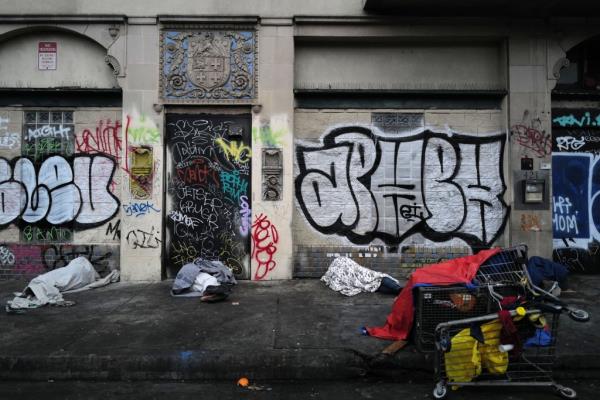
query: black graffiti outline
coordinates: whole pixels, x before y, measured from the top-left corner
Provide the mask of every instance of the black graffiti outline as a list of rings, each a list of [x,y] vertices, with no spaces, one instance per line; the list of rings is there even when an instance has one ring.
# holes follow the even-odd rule
[[[113,256],[113,252],[109,250],[102,251],[102,248],[108,246],[94,245],[60,244],[42,245],[41,256],[44,267],[49,271],[65,266],[74,259],[83,255],[92,264],[97,272],[101,273],[110,269],[110,261]],[[97,249],[101,249],[99,253],[105,253],[99,255],[95,253]]]
[[[296,158],[299,172],[294,181],[296,198],[305,218],[313,228],[326,235],[334,234],[345,237],[355,244],[362,245],[371,243],[374,239],[381,239],[385,244],[394,246],[401,243],[407,238],[417,233],[434,242],[441,242],[456,238],[460,238],[474,248],[487,248],[499,238],[508,223],[511,208],[504,200],[506,186],[503,173],[504,165],[504,152],[507,134],[501,134],[486,136],[471,136],[459,134],[448,134],[426,130],[419,133],[400,137],[380,136],[365,126],[343,126],[331,130],[321,138],[321,145],[296,145]],[[486,237],[485,222],[482,217],[482,240],[475,235],[459,231],[468,215],[464,212],[462,220],[452,232],[438,232],[427,226],[427,219],[432,218],[424,199],[424,205],[431,216],[422,219],[400,235],[394,235],[378,231],[380,219],[380,211],[371,187],[371,176],[378,167],[382,156],[381,141],[396,143],[396,150],[400,143],[422,140],[421,171],[424,169],[427,144],[432,138],[439,138],[451,145],[457,156],[453,174],[449,177],[438,182],[452,184],[460,191],[463,201],[463,206],[467,208],[467,201],[476,201],[480,203],[480,216],[485,213],[486,202],[479,199],[470,199],[466,197],[462,187],[453,181],[460,170],[461,163],[459,143],[464,144],[476,145],[476,155],[477,185],[467,185],[471,188],[491,189],[481,184],[479,161],[481,144],[498,142],[500,146],[498,167],[501,190],[496,197],[505,211],[502,222],[491,239]],[[372,140],[376,150],[373,166],[356,180],[366,187],[373,203],[375,225],[371,231],[364,234],[352,232],[360,220],[360,207],[356,207],[357,216],[352,224],[344,225],[341,213],[336,221],[328,226],[319,225],[312,217],[300,194],[303,180],[310,173],[322,174],[336,188],[335,173],[328,175],[321,169],[307,169],[303,154],[335,148],[348,148],[346,163],[346,172],[345,176],[354,204],[358,205],[357,197],[350,183],[350,159],[354,151],[358,151],[364,166],[364,146],[358,145],[358,150],[354,149],[355,145],[347,142],[336,143],[337,137],[349,133],[356,133],[364,135]],[[421,178],[421,193],[424,198],[423,172]],[[394,158],[394,174],[397,170],[397,157]],[[397,216],[399,211],[396,206]],[[333,163],[329,168],[333,169]]]
[[[119,212],[121,203],[119,199],[111,192],[110,187],[118,164],[115,157],[105,154],[97,153],[99,154],[79,154],[68,157],[60,155],[51,155],[40,162],[35,162],[31,157],[23,156],[16,157],[10,160],[0,156],[0,161],[4,161],[11,167],[11,175],[9,179],[0,182],[0,185],[7,183],[15,183],[19,184],[22,190],[21,195],[25,194],[25,200],[21,206],[21,211],[14,219],[4,224],[0,223],[0,229],[12,224],[22,227],[29,225],[46,225],[60,227],[70,227],[74,229],[90,229],[100,226],[113,219]],[[76,159],[83,158],[89,158],[88,171],[88,179],[91,181],[92,166],[96,158],[105,158],[111,160],[113,164],[112,169],[105,188],[107,193],[116,201],[117,205],[113,214],[101,221],[90,223],[86,223],[78,222],[77,219],[83,209],[80,207],[71,220],[59,224],[49,223],[46,219],[52,207],[52,196],[48,196],[48,206],[45,214],[38,221],[32,222],[25,221],[21,218],[30,201],[35,201],[35,205],[31,204],[32,211],[38,209],[38,202],[36,194],[43,188],[50,194],[55,191],[72,184],[77,189],[80,199],[84,198],[82,191],[76,183],[74,173],[71,181],[57,186],[51,189],[46,184],[38,182],[38,176],[36,176],[36,185],[32,193],[31,200],[24,184],[19,181],[14,179],[14,171],[16,163],[21,159],[25,159],[30,161],[36,170],[36,174],[39,174],[39,169],[44,162],[52,157],[59,157],[65,160],[69,165],[72,171]],[[92,210],[94,210],[94,202],[92,199],[92,190],[88,190],[89,203]],[[0,202],[4,209],[4,193],[2,193],[2,199]]]

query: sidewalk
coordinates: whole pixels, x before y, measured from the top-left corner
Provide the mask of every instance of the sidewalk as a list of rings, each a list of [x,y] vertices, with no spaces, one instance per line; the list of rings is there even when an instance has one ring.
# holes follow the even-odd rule
[[[170,281],[143,284],[119,283],[86,292],[65,295],[65,299],[77,302],[73,307],[46,307],[18,315],[0,314],[0,379],[46,380],[51,379],[93,379],[97,380],[176,379],[229,380],[245,376],[257,380],[319,379],[323,380],[344,379],[367,375],[383,376],[403,381],[431,381],[432,359],[417,353],[411,345],[383,363],[373,364],[373,357],[391,342],[360,335],[360,326],[383,324],[395,297],[376,293],[349,297],[333,292],[317,279],[267,282],[241,282],[227,301],[213,304],[202,303],[196,298],[173,298],[169,296]],[[587,323],[575,323],[565,316],[561,318],[557,367],[562,377],[600,377],[600,276],[572,276],[569,281],[576,292],[562,296],[565,300],[590,312],[592,320]],[[27,281],[1,281],[0,288],[2,304],[12,297],[12,291],[22,291]]]

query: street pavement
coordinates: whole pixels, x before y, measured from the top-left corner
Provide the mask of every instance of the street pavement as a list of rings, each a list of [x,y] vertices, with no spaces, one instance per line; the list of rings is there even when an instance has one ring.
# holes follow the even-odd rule
[[[191,399],[214,400],[269,400],[273,399],[294,400],[318,399],[335,400],[339,399],[350,400],[400,400],[419,400],[432,399],[432,386],[425,383],[391,383],[387,381],[359,379],[351,381],[324,381],[258,382],[249,388],[240,388],[233,382],[224,381],[207,383],[187,382],[150,382],[146,381],[126,382],[88,382],[84,381],[64,382],[0,382],[0,399],[34,400],[105,400],[109,399],[138,400],[187,400]],[[523,400],[560,399],[551,389],[523,387],[517,388],[504,388],[474,387],[454,391],[448,395],[448,400],[473,400],[477,399],[496,400]],[[600,382],[596,380],[562,382],[577,390],[579,400],[597,400],[600,387]]]
[[[169,295],[170,281],[155,283],[118,283],[90,291],[65,295],[65,299],[77,302],[73,307],[46,307],[29,311],[22,315],[0,314],[0,380],[94,380],[98,381],[173,380],[231,381],[247,375],[252,381],[335,380],[359,379],[365,377],[384,379],[390,382],[432,382],[432,360],[410,346],[387,358],[376,357],[390,342],[360,335],[360,327],[383,324],[394,300],[394,296],[372,293],[348,297],[332,291],[318,280],[300,280],[257,282],[241,282],[227,301],[210,304],[201,302],[196,298],[174,298]],[[564,294],[563,299],[590,312],[593,319],[586,323],[577,323],[564,316],[561,320],[556,368],[558,379],[600,378],[600,335],[598,317],[600,313],[600,276],[573,276],[570,283],[575,292]],[[0,285],[0,295],[4,302],[27,284],[22,281],[2,281]]]

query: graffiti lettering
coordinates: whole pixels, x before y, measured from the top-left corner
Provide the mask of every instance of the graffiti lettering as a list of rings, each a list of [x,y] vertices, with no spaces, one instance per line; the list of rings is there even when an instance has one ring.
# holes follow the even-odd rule
[[[114,157],[119,161],[121,157],[122,149],[122,142],[120,135],[121,123],[117,119],[114,123],[110,120],[100,120],[97,125],[94,132],[88,129],[84,130],[81,135],[77,135],[75,139],[76,143],[76,148],[78,152],[91,154],[96,153],[101,153],[110,155]]]
[[[192,185],[197,184],[203,185],[211,182],[219,186],[220,184],[217,171],[215,170],[210,162],[204,158],[195,158],[192,162],[188,162],[183,166],[178,166],[176,170],[178,178],[184,183]]]
[[[196,248],[190,244],[180,243],[182,242],[175,242],[172,248],[171,261],[175,266],[180,267],[195,260],[198,256],[198,252]]]
[[[579,139],[571,136],[562,136],[556,138],[557,148],[558,146],[559,151],[565,150],[566,151],[577,151],[585,145],[585,141],[583,137]]]
[[[131,116],[127,116],[126,134],[128,142],[140,144],[152,144],[160,142],[160,133],[153,121],[142,115],[139,119],[134,120]]]
[[[154,249],[159,247],[162,242],[159,235],[159,231],[154,232],[156,228],[152,227],[150,232],[144,231],[140,229],[132,230],[127,234],[126,238],[127,242],[132,249]]]
[[[124,204],[122,206],[127,216],[134,216],[138,217],[146,215],[152,212],[160,212],[160,210],[156,208],[153,203],[147,201],[145,202],[140,202]]]
[[[567,115],[558,115],[552,119],[553,124],[557,125],[561,127],[577,127],[592,126],[596,126],[600,127],[600,114],[596,114],[595,116],[592,116],[592,112],[588,111],[582,112],[574,112]],[[555,110],[553,114],[557,113]],[[574,115],[578,113],[578,116]]]
[[[261,214],[255,218],[256,219],[252,227],[252,237],[253,243],[252,258],[256,260],[257,265],[254,277],[257,280],[263,279],[266,275],[276,267],[276,261],[274,260],[274,256],[277,250],[276,244],[278,243],[279,237],[277,229],[265,215]]]
[[[26,242],[35,242],[39,243],[46,242],[52,242],[71,241],[73,233],[71,229],[67,228],[53,226],[51,227],[44,227],[28,225],[22,230],[22,239]]]
[[[20,140],[20,134],[15,132],[9,132],[7,124],[11,121],[7,118],[0,117],[0,148],[11,149],[15,147],[19,144]]]
[[[197,218],[193,218],[186,215],[176,210],[172,210],[169,214],[169,216],[173,221],[177,222],[181,222],[187,226],[188,227],[196,227],[199,223],[200,222]]]
[[[249,206],[247,196],[243,195],[240,198],[240,234],[243,236],[247,236],[250,228],[251,216],[251,210]]]
[[[34,129],[29,128],[26,140],[31,141],[29,140],[47,137],[52,137],[64,139],[69,139],[71,130],[72,128],[61,125],[44,125]]]
[[[15,261],[15,257],[12,251],[7,247],[3,245],[0,245],[0,265],[6,266],[10,266],[14,265]]]
[[[116,220],[118,221],[113,226],[112,222],[109,222],[106,230],[105,235],[110,237],[112,234],[112,240],[120,240],[121,237],[120,220]]]
[[[544,157],[551,154],[552,148],[552,143],[551,136],[541,129],[541,122],[538,120],[534,120],[529,127],[523,124],[515,125],[511,128],[511,134],[516,143],[528,149],[532,150],[537,157]]]
[[[375,134],[369,127],[349,126],[334,129],[322,137],[322,145],[296,144],[298,172],[295,181],[296,198],[303,214],[312,227],[325,234],[343,235],[355,244],[366,244],[379,238],[389,245],[396,245],[416,232],[433,241],[444,241],[453,238],[461,238],[473,246],[490,246],[502,232],[507,221],[509,209],[503,199],[505,188],[502,165],[505,135],[478,137],[454,134],[450,137],[445,134],[426,131],[416,135],[401,137]],[[410,174],[420,169],[420,181]]]
[[[246,192],[248,186],[248,182],[244,179],[240,178],[240,174],[238,170],[231,172],[221,171],[220,174],[221,183],[223,191],[226,194],[233,200],[239,199],[240,195]]]
[[[251,159],[252,153],[250,147],[241,142],[233,141],[228,141],[222,138],[217,138],[214,143],[218,144],[228,159],[234,161],[238,163],[246,163]]]
[[[19,218],[26,223],[35,223],[44,220],[53,225],[59,225],[71,222],[83,227],[98,226],[113,218],[119,210],[119,199],[108,190],[116,167],[114,159],[102,155],[82,156],[73,157],[72,166],[61,156],[53,156],[46,159],[37,170],[29,159],[22,157],[15,159],[10,163],[6,160],[0,158],[0,226],[9,224]]]
[[[42,252],[42,261],[47,271],[66,266],[74,259],[81,256],[87,258],[94,267],[98,273],[102,274],[118,268],[118,250],[113,246],[91,245],[52,245],[44,248]]]

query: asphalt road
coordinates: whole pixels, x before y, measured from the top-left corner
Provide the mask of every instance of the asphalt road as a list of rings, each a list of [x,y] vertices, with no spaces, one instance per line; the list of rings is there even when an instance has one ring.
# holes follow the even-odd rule
[[[404,383],[395,383],[367,380],[351,382],[341,381],[323,382],[306,381],[286,382],[251,382],[249,388],[238,387],[235,382],[202,383],[188,382],[91,382],[81,381],[59,382],[0,382],[0,398],[14,400],[28,399],[95,400],[122,399],[133,400],[166,399],[170,400],[185,399],[207,400],[214,399],[293,399],[339,399],[416,400],[433,399],[432,393],[433,385]],[[458,400],[476,399],[495,400],[527,400],[560,399],[551,389],[519,388],[479,388],[465,388],[449,393],[447,399]],[[583,380],[579,381],[560,382],[577,390],[579,399],[599,399],[600,381]]]

